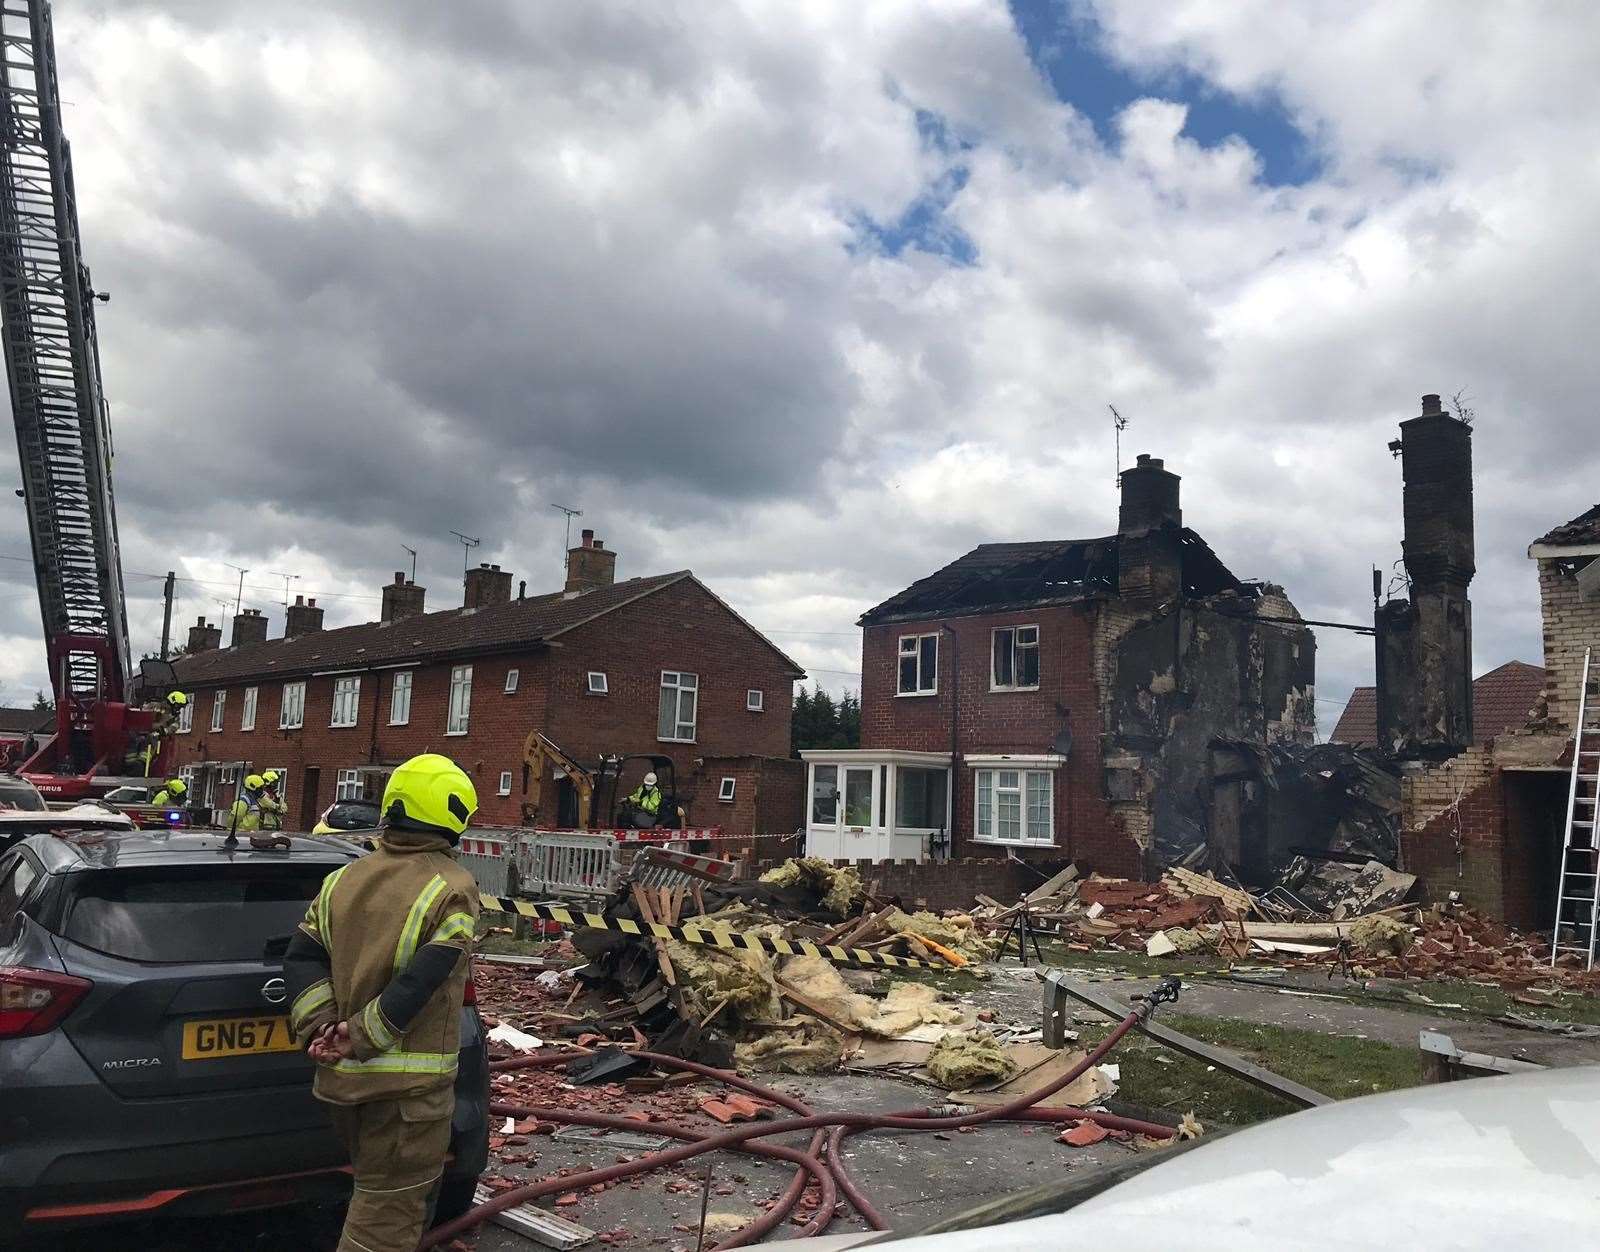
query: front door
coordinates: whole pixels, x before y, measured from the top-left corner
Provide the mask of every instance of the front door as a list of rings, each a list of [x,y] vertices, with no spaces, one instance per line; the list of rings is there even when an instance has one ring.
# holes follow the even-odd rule
[[[828,859],[877,858],[882,855],[875,820],[878,803],[877,790],[880,771],[877,766],[854,766],[817,763],[812,768],[811,810],[809,816],[807,854]]]
[[[318,793],[320,785],[320,768],[312,767],[304,770],[300,808],[296,825],[299,829],[310,830],[316,823],[320,815],[319,798]]]

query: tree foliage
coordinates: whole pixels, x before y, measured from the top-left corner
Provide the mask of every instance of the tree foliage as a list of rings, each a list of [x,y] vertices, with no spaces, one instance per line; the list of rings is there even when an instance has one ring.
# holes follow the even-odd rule
[[[794,752],[811,749],[854,748],[860,746],[861,710],[859,693],[846,690],[837,702],[826,690],[801,688],[794,697],[792,720],[792,739]]]

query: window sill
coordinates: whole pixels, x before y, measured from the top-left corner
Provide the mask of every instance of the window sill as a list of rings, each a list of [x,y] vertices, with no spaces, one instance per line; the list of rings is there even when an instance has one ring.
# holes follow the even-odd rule
[[[279,729],[282,730],[296,730],[303,729],[303,723],[298,724],[288,725],[280,724]]]
[[[1029,686],[998,686],[992,685],[989,689],[989,694],[1008,693],[1023,693],[1036,692],[1040,691],[1040,686],[1037,684]]]
[[[409,725],[409,720],[401,721],[392,721],[392,720],[387,723],[388,726],[395,727],[403,727]]]
[[[992,846],[999,846],[1021,848],[1057,849],[1058,845],[1053,838],[1049,841],[1042,841],[1021,839],[1015,840],[974,836],[971,842]]]
[[[686,739],[669,738],[658,736],[656,742],[692,745],[697,742],[694,738]]]
[[[448,730],[444,733],[446,737],[465,737],[470,733],[469,729],[462,729],[460,730]]]
[[[329,729],[351,729],[356,727],[358,723],[329,723]]]
[[[929,691],[903,692],[896,692],[896,698],[923,698],[936,697],[940,694],[936,689]]]

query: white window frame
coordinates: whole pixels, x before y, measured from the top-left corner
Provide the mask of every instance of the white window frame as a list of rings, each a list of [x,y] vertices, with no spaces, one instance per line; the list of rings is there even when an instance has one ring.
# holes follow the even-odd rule
[[[360,700],[361,677],[357,675],[336,676],[333,681],[332,706],[329,725],[333,728],[349,728],[358,725]]]
[[[473,675],[473,665],[457,665],[451,671],[445,735],[450,736],[461,736],[469,734],[471,694]]]
[[[254,731],[255,725],[259,690],[257,686],[249,686],[244,689],[242,700],[240,731]]]
[[[737,779],[732,776],[725,776],[720,779],[718,797],[719,802],[730,803],[734,802]]]
[[[281,692],[279,729],[298,729],[303,728],[306,684],[304,680],[284,683]]]
[[[609,695],[607,672],[602,671],[587,671],[587,695]]]
[[[500,771],[497,790],[497,795],[502,796],[509,796],[511,792],[513,775],[511,770]]]
[[[663,742],[695,743],[696,739],[700,701],[699,674],[691,671],[663,671],[661,672],[658,702],[657,740]],[[662,735],[660,719],[661,703],[667,699],[667,692],[674,692],[674,734],[670,736]],[[694,710],[691,718],[685,722],[682,711],[685,694],[692,694]],[[688,730],[687,736],[683,733],[685,726]],[[684,679],[692,680],[685,684]]]
[[[341,769],[336,771],[334,803],[363,799],[365,794],[365,785],[361,770],[357,769]]]
[[[764,691],[760,689],[747,689],[746,700],[746,710],[752,712],[764,712]]]
[[[179,708],[177,720],[177,733],[191,733],[193,724],[194,700],[190,700]]]
[[[1055,847],[1054,817],[1055,813],[1054,768],[1041,768],[1026,761],[997,761],[973,769],[973,842],[1019,847]],[[998,796],[1002,791],[1018,796],[1018,837],[1003,837],[998,834],[999,812]],[[1043,779],[1048,792],[1045,810],[1045,827],[1042,835],[1035,832],[1028,800],[1030,781],[1033,777]],[[1004,774],[1016,774],[1016,786],[1000,787],[1000,781]],[[990,797],[990,811],[986,824],[983,803],[985,789]]]
[[[1039,689],[1039,681],[1029,684],[1022,684],[1015,681],[1020,669],[1018,662],[1020,649],[1034,651],[1036,678],[1041,675],[1040,635],[1039,626],[1034,623],[1020,623],[991,629],[990,666],[990,692],[1021,691],[1035,691]],[[996,673],[996,659],[995,650],[1000,636],[1008,632],[1011,637],[1011,672],[1013,681],[1009,683],[999,683]],[[1032,644],[1018,644],[1018,632],[1033,631]]]
[[[939,652],[940,648],[939,631],[899,636],[895,665],[896,675],[896,696],[912,698],[938,695]],[[903,662],[907,657],[915,657],[917,661],[917,686],[911,690],[902,690],[901,685]],[[931,637],[935,642],[933,652],[933,672],[931,676],[931,685],[926,685],[930,677],[923,672],[922,641]]]
[[[514,694],[518,689],[520,677],[520,668],[509,668],[506,674],[504,689],[505,694]]]
[[[409,724],[409,719],[415,670],[399,670],[394,673],[391,682],[389,726],[404,726]]]
[[[224,724],[227,690],[221,689],[214,692],[210,729],[212,733],[223,731]]]

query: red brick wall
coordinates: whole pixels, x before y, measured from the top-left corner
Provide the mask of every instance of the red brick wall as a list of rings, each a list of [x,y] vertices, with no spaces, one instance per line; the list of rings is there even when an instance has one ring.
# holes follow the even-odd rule
[[[1402,868],[1419,876],[1425,900],[1443,901],[1455,890],[1466,904],[1493,917],[1516,921],[1507,911],[1506,860],[1521,854],[1507,845],[1503,774],[1497,770],[1472,777],[1450,804],[1415,827],[1402,827]],[[1531,891],[1523,902],[1531,910]]]
[[[1073,746],[1068,762],[1055,772],[1055,848],[1010,847],[1028,861],[1077,860],[1081,867],[1114,874],[1138,875],[1141,855],[1104,803],[1099,745],[1100,698],[1094,670],[1095,603],[917,623],[868,626],[863,634],[862,747],[949,752],[954,652],[948,631],[941,635],[938,694],[931,696],[897,696],[898,642],[901,635],[932,633],[948,623],[959,640],[960,753],[1046,753],[1063,724],[1057,705],[1070,709]],[[990,691],[992,629],[1010,625],[1038,625],[1040,632],[1040,685],[1037,691]],[[974,781],[972,768],[957,766],[953,854],[958,858],[996,856],[996,846],[972,840]]]
[[[605,753],[660,753],[675,758],[683,790],[697,810],[695,759],[708,754],[789,755],[792,679],[779,655],[696,584],[679,583],[566,634],[550,651],[474,658],[469,733],[457,737],[445,734],[451,664],[415,667],[409,725],[388,726],[393,669],[363,675],[357,726],[330,728],[334,677],[308,678],[303,730],[278,730],[282,679],[260,682],[255,730],[238,730],[245,681],[229,684],[224,731],[209,732],[212,688],[196,688],[194,730],[177,738],[174,767],[201,761],[248,761],[256,768],[288,768],[289,825],[307,829],[333,797],[337,770],[375,762],[395,762],[425,750],[447,754],[471,774],[479,793],[479,823],[511,826],[520,820],[522,747],[529,730],[541,729],[568,753],[585,762]],[[695,671],[701,680],[695,744],[668,744],[656,740],[661,670]],[[300,811],[305,768],[320,767],[321,782],[313,812]],[[607,672],[609,695],[588,696],[586,674],[590,669]],[[746,711],[748,688],[764,691],[764,713]],[[512,794],[497,796],[499,774],[512,771]],[[504,692],[507,670],[520,670],[516,693]]]

